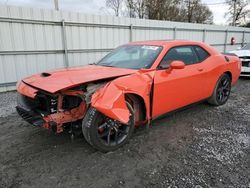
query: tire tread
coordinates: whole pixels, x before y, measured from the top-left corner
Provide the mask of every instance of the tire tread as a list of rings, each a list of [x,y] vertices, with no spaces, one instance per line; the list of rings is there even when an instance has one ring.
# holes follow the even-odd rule
[[[96,131],[94,126],[96,126],[96,120],[98,117],[98,116],[102,115],[101,113],[94,108],[90,106],[82,122],[82,130],[84,137],[88,143],[96,149],[103,152],[107,152],[112,151],[117,149],[126,143],[127,143],[133,132],[134,128],[134,124],[132,125],[131,125],[129,134],[127,138],[120,144],[116,146],[109,147],[102,144],[96,139],[95,131]],[[134,115],[132,115],[132,117],[130,120],[130,121],[134,121]],[[127,107],[130,109],[130,113],[131,111],[131,105]]]

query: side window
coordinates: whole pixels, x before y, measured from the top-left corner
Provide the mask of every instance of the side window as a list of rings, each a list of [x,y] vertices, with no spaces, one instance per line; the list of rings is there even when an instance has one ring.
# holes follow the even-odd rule
[[[175,47],[170,49],[164,57],[161,63],[160,62],[160,67],[165,67],[169,66],[169,65],[172,61],[177,60],[183,61],[186,65],[189,65],[194,64],[199,62],[199,59],[194,50],[192,46],[181,46],[179,47]]]
[[[204,61],[206,59],[210,56],[209,53],[202,48],[198,46],[196,46],[194,47],[197,53],[197,54],[199,57],[200,62]]]

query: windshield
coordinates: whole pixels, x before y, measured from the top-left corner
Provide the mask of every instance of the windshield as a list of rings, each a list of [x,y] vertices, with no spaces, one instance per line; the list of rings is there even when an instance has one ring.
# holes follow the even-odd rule
[[[242,50],[250,50],[250,43],[247,44],[240,49]]]
[[[133,69],[150,68],[162,49],[163,48],[158,46],[140,45],[125,45],[127,46],[122,46],[116,49],[107,55],[97,63],[97,65],[114,67],[125,68]]]

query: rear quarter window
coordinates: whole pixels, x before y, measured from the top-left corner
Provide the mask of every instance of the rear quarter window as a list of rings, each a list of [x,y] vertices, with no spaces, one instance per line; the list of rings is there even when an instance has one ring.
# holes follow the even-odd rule
[[[210,55],[207,51],[202,48],[198,46],[193,47],[195,48],[195,52],[196,51],[200,61],[201,62],[208,58]]]

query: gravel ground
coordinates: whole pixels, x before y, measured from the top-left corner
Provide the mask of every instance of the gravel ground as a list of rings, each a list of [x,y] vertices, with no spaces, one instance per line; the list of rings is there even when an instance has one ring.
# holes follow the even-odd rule
[[[33,127],[24,122],[14,111],[16,92],[11,92],[0,95],[0,187],[194,187],[198,188],[205,187],[250,187],[250,79],[240,79],[238,83],[233,89],[230,99],[225,105],[218,107],[212,107],[204,103],[196,105],[190,108],[167,116],[161,119],[154,121],[148,132],[145,128],[138,128],[128,144],[116,151],[105,154],[98,152],[88,145],[82,137],[76,139],[72,143],[68,134],[56,135],[40,128]]]
[[[16,100],[16,92],[8,92],[4,93],[0,93],[0,118],[3,117],[7,117],[15,112]]]

